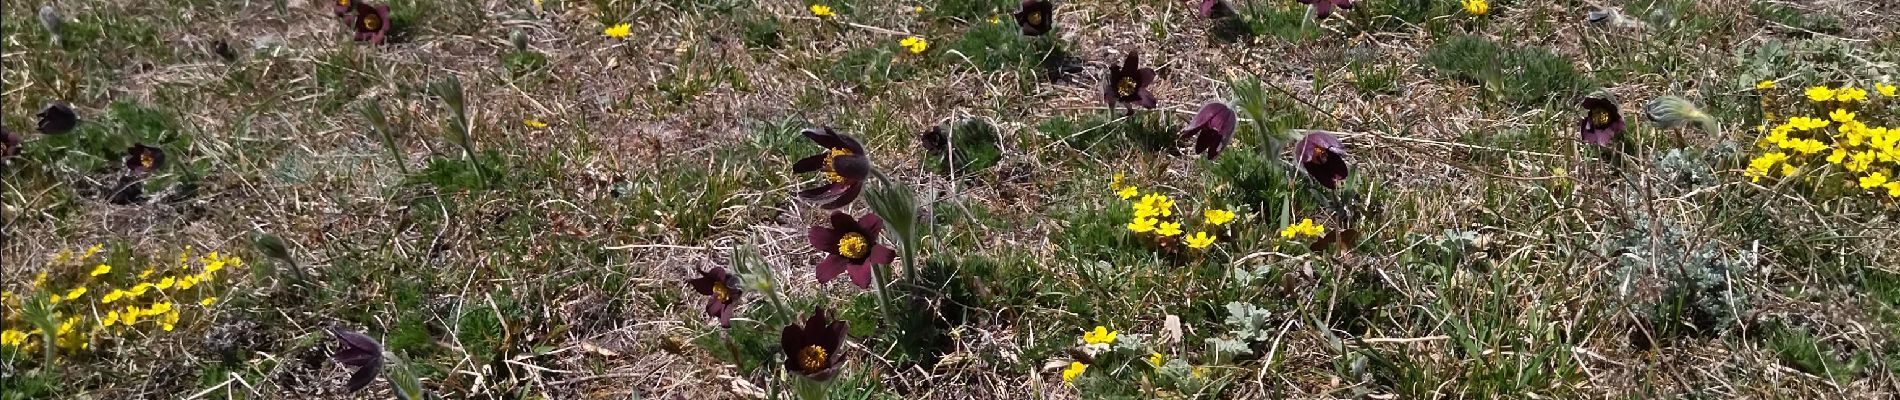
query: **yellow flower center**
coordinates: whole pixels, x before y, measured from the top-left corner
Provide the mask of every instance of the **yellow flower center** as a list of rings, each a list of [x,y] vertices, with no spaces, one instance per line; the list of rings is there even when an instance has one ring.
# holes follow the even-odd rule
[[[148,169],[153,168],[156,162],[153,156],[149,153],[141,153],[139,160],[139,164],[143,167]]]
[[[1323,148],[1315,146],[1312,150],[1312,162],[1325,162],[1328,156],[1328,152]]]
[[[364,30],[372,31],[379,30],[380,26],[382,22],[379,16],[371,14],[362,15],[362,25]]]
[[[1611,115],[1605,111],[1595,111],[1591,113],[1591,118],[1594,125],[1602,126],[1610,123]]]
[[[731,297],[730,290],[725,284],[724,282],[715,282],[712,287],[713,296],[718,301],[723,303],[725,302],[729,302]]]
[[[1030,12],[1025,18],[1029,25],[1040,25],[1043,20],[1043,16],[1041,12]]]
[[[855,232],[844,234],[840,240],[838,246],[838,253],[843,256],[854,259],[862,259],[868,254],[869,244],[863,235]]]
[[[838,157],[851,155],[853,154],[850,150],[843,148],[832,148],[829,152],[824,160],[823,173],[827,180],[834,183],[843,183],[847,181],[845,177],[837,173],[834,166],[835,161]]]
[[[1117,82],[1116,89],[1117,95],[1124,97],[1134,96],[1137,89],[1138,85],[1135,79],[1131,77],[1124,77]]]
[[[809,345],[799,351],[798,363],[800,368],[807,373],[814,373],[822,370],[825,366],[827,355],[826,350],[817,345]]]
[[[350,0],[336,0],[336,4],[339,6],[344,7],[348,7],[352,4]]]

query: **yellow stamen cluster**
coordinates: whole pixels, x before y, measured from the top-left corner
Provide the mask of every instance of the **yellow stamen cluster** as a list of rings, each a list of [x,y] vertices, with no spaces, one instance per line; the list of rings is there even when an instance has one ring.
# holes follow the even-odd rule
[[[799,359],[797,360],[800,368],[807,373],[814,373],[822,370],[825,366],[827,355],[827,351],[819,345],[808,345],[799,351]]]
[[[865,258],[868,254],[870,246],[865,236],[855,232],[844,234],[839,241],[838,248],[838,254],[848,258],[859,259]]]

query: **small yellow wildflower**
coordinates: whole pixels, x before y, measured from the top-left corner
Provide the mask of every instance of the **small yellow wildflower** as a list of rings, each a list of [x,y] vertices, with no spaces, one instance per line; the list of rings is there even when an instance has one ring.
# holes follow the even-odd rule
[[[1139,194],[1138,189],[1134,186],[1126,186],[1118,190],[1118,196],[1124,200],[1129,199]]]
[[[63,321],[57,330],[55,336],[63,336],[74,331],[75,328],[80,320],[80,316],[75,315]]]
[[[1805,92],[1806,96],[1813,102],[1823,102],[1835,99],[1836,93],[1834,90],[1824,86],[1809,87]]]
[[[148,309],[145,312],[144,316],[151,316],[164,314],[173,310],[173,304],[169,302],[159,302],[154,304]]]
[[[1856,117],[1856,113],[1848,111],[1844,109],[1836,109],[1829,114],[1830,119],[1837,122],[1847,122],[1854,121]]]
[[[1768,89],[1772,89],[1776,87],[1776,82],[1772,80],[1763,80],[1756,85],[1755,88],[1764,90]]]
[[[1151,353],[1147,360],[1149,364],[1155,367],[1161,367],[1165,361],[1164,355],[1160,353],[1156,352],[1151,352]]]
[[[177,282],[177,278],[168,276],[159,281],[155,286],[157,289],[164,290],[169,290],[174,287]]]
[[[1157,216],[1160,214],[1159,210],[1149,205],[1141,203],[1137,203],[1130,206],[1132,209],[1136,218],[1148,218]]]
[[[832,8],[826,5],[818,4],[813,4],[808,7],[810,11],[815,17],[826,18],[830,18],[836,16],[832,9]]]
[[[1465,11],[1472,15],[1479,16],[1487,15],[1489,8],[1488,2],[1485,0],[1463,0],[1462,3]]]
[[[899,41],[900,46],[907,48],[912,54],[921,54],[928,48],[928,44],[925,39],[917,36],[910,36]]]
[[[1890,182],[1883,186],[1887,190],[1887,194],[1891,197],[1900,198],[1900,182]]]
[[[1209,236],[1205,231],[1200,231],[1192,235],[1184,237],[1186,242],[1189,247],[1197,249],[1204,249],[1210,246],[1215,241],[1215,237]]]
[[[1892,84],[1882,83],[1875,83],[1875,88],[1878,93],[1885,97],[1893,97],[1897,96],[1896,91],[1896,86]]]
[[[1783,164],[1780,172],[1782,177],[1786,177],[1794,175],[1799,169],[1792,164]]]
[[[1170,237],[1179,235],[1183,233],[1180,223],[1172,222],[1161,222],[1156,230],[1157,234],[1164,237]]]
[[[1836,148],[1826,159],[1827,162],[1833,164],[1841,164],[1846,159],[1848,152],[1844,149]]]
[[[156,273],[156,269],[152,267],[149,267],[139,273],[138,278],[142,280],[147,278],[152,275]]]
[[[1210,209],[1203,212],[1204,220],[1209,224],[1217,226],[1223,225],[1230,222],[1236,218],[1236,214],[1230,211],[1223,209]]]
[[[1127,229],[1134,232],[1143,233],[1153,231],[1156,227],[1158,220],[1154,218],[1136,218],[1136,219],[1127,224]]]
[[[48,303],[50,305],[57,305],[63,300],[61,295],[57,294],[49,296]]]
[[[1074,385],[1074,380],[1076,379],[1087,369],[1087,365],[1076,361],[1072,361],[1069,367],[1063,371],[1062,375],[1064,383],[1070,386]]]
[[[1790,140],[1782,144],[1782,147],[1804,155],[1812,155],[1826,149],[1827,145],[1815,139],[1800,139],[1798,140]]]
[[[73,300],[78,298],[88,292],[88,289],[82,286],[80,287],[76,287],[68,291],[68,293],[64,296],[68,300]]]
[[[200,306],[208,307],[214,304],[218,299],[217,297],[213,296],[211,297],[207,297],[199,301]]]
[[[546,123],[533,118],[526,118],[522,121],[525,126],[536,129],[546,128],[548,126]]]
[[[119,313],[120,320],[120,324],[129,327],[135,325],[138,319],[141,314],[141,310],[136,306],[128,306],[124,311]]]
[[[1835,99],[1842,102],[1866,101],[1868,99],[1866,90],[1862,89],[1850,87],[1839,90]]]
[[[84,254],[79,257],[78,261],[84,261],[89,259],[103,250],[103,244],[94,244],[88,248]]]
[[[111,327],[118,323],[121,317],[119,312],[116,310],[111,310],[100,321],[101,325],[105,327]]]
[[[1118,337],[1118,331],[1112,331],[1108,330],[1103,326],[1097,326],[1091,331],[1085,332],[1083,337],[1085,344],[1113,344]]]
[[[174,327],[179,321],[181,316],[178,310],[172,310],[161,317],[159,321],[163,330],[166,331],[172,331]]]
[[[36,289],[43,287],[48,278],[47,272],[43,271],[37,274],[33,280],[31,286]]]
[[[1875,172],[1869,175],[1858,179],[1860,187],[1864,189],[1871,189],[1884,186],[1888,181],[1888,179],[1883,172]]]
[[[1000,15],[993,15],[989,18],[989,22],[992,24],[1000,24]]]
[[[10,330],[0,331],[0,345],[12,347],[19,347],[23,345],[28,336],[25,332],[17,330]]]
[[[613,25],[603,30],[603,34],[608,37],[616,39],[623,39],[630,36],[630,23],[621,23],[619,24]]]
[[[177,286],[178,290],[184,290],[192,288],[201,282],[202,278],[195,276],[187,276],[179,279]]]
[[[151,283],[147,282],[145,283],[141,283],[132,287],[128,292],[134,297],[141,296],[147,292],[147,291],[155,286]]]
[[[112,270],[111,266],[104,264],[99,264],[91,271],[89,275],[94,277],[106,274]]]

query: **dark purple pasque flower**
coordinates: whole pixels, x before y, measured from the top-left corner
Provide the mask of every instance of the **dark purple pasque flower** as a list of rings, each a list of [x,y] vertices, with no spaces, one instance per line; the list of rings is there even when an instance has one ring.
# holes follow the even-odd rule
[[[782,329],[781,347],[787,358],[787,366],[793,372],[817,381],[825,381],[832,377],[843,360],[842,345],[847,333],[848,326],[846,321],[834,321],[827,317],[824,309],[820,308],[802,325],[789,325]]]
[[[1591,97],[1583,100],[1580,105],[1585,109],[1586,114],[1579,124],[1581,139],[1586,142],[1602,146],[1608,146],[1615,137],[1625,130],[1625,124],[1618,108],[1614,102],[1601,98]]]
[[[729,274],[723,267],[714,267],[708,271],[699,271],[700,277],[685,282],[700,294],[708,296],[705,311],[708,316],[719,319],[722,326],[729,327],[732,313],[743,293],[736,276]]]
[[[1296,143],[1296,159],[1301,169],[1327,189],[1337,189],[1339,182],[1344,181],[1350,174],[1348,165],[1344,159],[1346,153],[1343,146],[1335,136],[1324,132],[1314,132],[1306,135]]]
[[[847,213],[835,212],[830,216],[830,227],[814,226],[809,232],[809,241],[815,249],[829,255],[817,265],[816,278],[821,283],[826,283],[843,273],[848,272],[853,283],[862,288],[869,288],[872,282],[872,265],[890,264],[896,256],[892,249],[878,243],[878,235],[884,225],[882,219],[873,213],[854,221]]]
[[[796,161],[793,167],[794,172],[800,173],[818,171],[828,180],[826,184],[801,191],[797,195],[808,200],[832,199],[821,208],[836,209],[854,201],[862,191],[864,181],[870,173],[871,165],[862,145],[852,137],[834,132],[829,127],[821,126],[800,132],[819,145],[826,148],[826,152]]]
[[[354,41],[366,41],[375,44],[382,44],[390,27],[388,19],[389,9],[387,5],[375,5],[363,0],[347,0],[354,2],[353,8],[356,14],[353,24],[355,32]]]
[[[332,325],[327,331],[338,340],[340,347],[332,354],[331,358],[341,364],[357,369],[348,380],[345,387],[348,392],[355,392],[364,388],[376,378],[384,364],[381,345],[374,339],[362,334]]]
[[[1054,4],[1046,0],[1022,0],[1019,11],[1013,14],[1024,36],[1039,36],[1051,31],[1054,17]]]
[[[1186,138],[1193,138],[1195,151],[1202,154],[1208,159],[1215,159],[1231,140],[1233,134],[1237,124],[1237,116],[1231,108],[1221,102],[1210,102],[1203,106],[1185,129],[1181,131],[1181,137]]]
[[[1152,110],[1156,105],[1156,99],[1148,88],[1155,80],[1155,71],[1151,68],[1139,68],[1139,57],[1137,52],[1130,52],[1124,59],[1121,66],[1110,66],[1108,77],[1104,84],[1104,98],[1112,110],[1118,103],[1128,107],[1128,115],[1133,113],[1133,105],[1139,105]]]
[[[353,10],[353,4],[354,0],[333,0],[333,11],[335,15],[340,17],[347,14]]]
[[[1216,16],[1231,13],[1232,9],[1223,0],[1201,0],[1198,7],[1199,15],[1203,18],[1215,18]]]
[[[1352,0],[1297,0],[1303,4],[1311,4],[1315,12],[1316,19],[1324,19],[1330,16],[1334,8],[1345,9],[1349,10],[1353,8]]]
[[[77,115],[67,104],[60,102],[53,102],[44,107],[40,112],[36,114],[37,120],[36,129],[43,134],[62,134],[73,130],[78,122]]]
[[[134,174],[141,175],[150,173],[163,165],[165,160],[165,155],[162,149],[145,145],[141,143],[137,143],[127,149],[122,161],[127,169]]]

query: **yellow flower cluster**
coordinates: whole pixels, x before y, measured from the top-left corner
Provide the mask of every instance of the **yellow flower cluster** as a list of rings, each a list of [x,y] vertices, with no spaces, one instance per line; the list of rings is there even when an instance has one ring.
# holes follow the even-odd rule
[[[1227,209],[1209,209],[1203,211],[1201,229],[1190,235],[1184,235],[1183,224],[1175,220],[1175,200],[1167,195],[1156,193],[1142,195],[1136,186],[1126,184],[1124,174],[1118,173],[1113,176],[1110,187],[1120,198],[1126,200],[1141,196],[1139,200],[1131,204],[1133,218],[1125,225],[1129,231],[1141,234],[1151,234],[1165,245],[1178,237],[1190,248],[1204,250],[1212,246],[1218,237],[1208,231],[1219,229],[1237,218],[1237,214]]]
[[[1756,182],[1768,178],[1789,177],[1806,166],[1836,166],[1848,172],[1849,180],[1844,186],[1891,198],[1900,198],[1900,183],[1890,180],[1900,168],[1900,125],[1886,126],[1896,123],[1892,115],[1878,115],[1892,106],[1895,88],[1892,84],[1875,84],[1875,91],[1882,97],[1881,108],[1870,102],[1867,90],[1851,87],[1832,88],[1825,86],[1808,87],[1804,93],[1812,110],[1825,116],[1793,116],[1780,123],[1759,128],[1766,134],[1755,144],[1765,152],[1750,160],[1743,174]],[[1771,81],[1765,81],[1756,88],[1766,90],[1775,87]],[[1771,104],[1765,96],[1764,105]]]
[[[115,268],[103,262],[84,268],[104,246],[96,245],[83,254],[75,256],[69,251],[62,251],[48,259],[52,262],[34,279],[28,296],[16,296],[11,292],[0,291],[0,305],[5,307],[4,330],[0,330],[0,346],[24,349],[37,345],[32,340],[43,335],[43,330],[24,328],[42,326],[25,318],[37,318],[44,323],[58,322],[53,337],[60,349],[85,350],[103,334],[115,335],[136,328],[142,321],[167,332],[176,329],[186,310],[174,302],[195,300],[201,307],[210,307],[218,301],[205,285],[217,282],[220,272],[228,268],[242,268],[243,262],[239,257],[225,257],[213,252],[194,259],[189,248],[180,254],[175,268],[148,267],[136,275],[128,273],[114,274]],[[43,304],[47,313],[36,317],[24,315],[20,297],[36,300],[39,293],[47,293]],[[59,275],[80,277],[71,289],[57,290],[49,284],[48,271]],[[97,302],[86,302],[90,288],[98,288]]]
[[[928,47],[928,43],[924,38],[916,36],[910,36],[899,41],[900,46],[907,49],[914,54],[922,54]]]
[[[1325,233],[1325,226],[1316,224],[1310,218],[1304,219],[1299,223],[1290,225],[1283,229],[1279,234],[1281,238],[1291,240],[1303,236],[1316,237],[1322,237]]]
[[[813,4],[809,6],[809,11],[815,16],[821,18],[830,18],[836,16],[831,7],[821,4]]]

